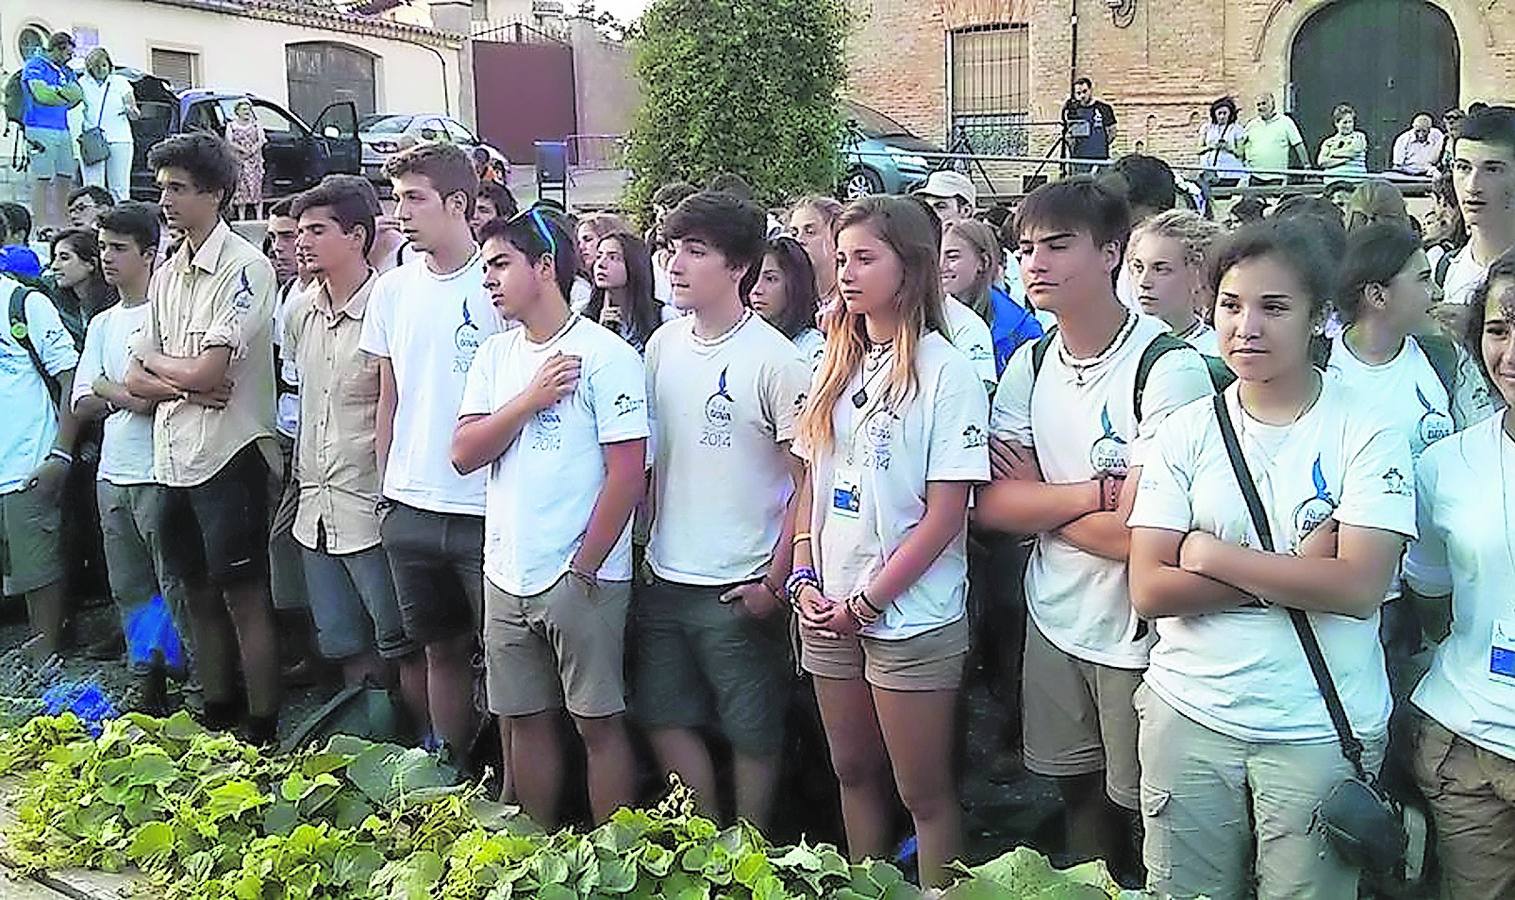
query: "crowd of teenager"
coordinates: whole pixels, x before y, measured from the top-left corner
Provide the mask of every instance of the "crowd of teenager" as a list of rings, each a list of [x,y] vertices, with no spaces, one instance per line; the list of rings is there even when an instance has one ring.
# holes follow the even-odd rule
[[[523,210],[454,146],[422,145],[391,159],[392,215],[363,178],[336,176],[274,208],[265,249],[246,241],[224,219],[239,169],[224,139],[203,132],[170,138],[150,150],[161,203],[102,203],[53,241],[48,282],[0,275],[12,326],[0,340],[8,414],[0,425],[0,519],[7,596],[24,596],[42,656],[65,648],[71,611],[63,536],[84,526],[59,499],[96,433],[95,501],[110,589],[124,624],[160,595],[185,641],[207,724],[268,744],[277,732],[290,610],[307,609],[316,653],[351,683],[390,686],[415,724],[415,741],[464,757],[484,728],[498,729],[502,791],[547,826],[563,819],[568,733],[581,739],[592,818],[638,800],[633,727],[715,817],[773,820],[795,678],[812,684],[851,856],[886,856],[896,843],[896,803],[909,812],[923,884],[941,884],[962,847],[955,750],[969,649],[1000,660],[1027,770],[1055,780],[1065,807],[1067,850],[1171,897],[1354,897],[1359,866],[1333,843],[1320,808],[1346,777],[1396,778],[1428,804],[1449,897],[1515,896],[1515,531],[1515,336],[1515,112],[1493,107],[1458,124],[1434,223],[1417,223],[1377,185],[1361,185],[1342,209],[1323,197],[1287,197],[1272,210],[1235,208],[1227,225],[1181,208],[1171,170],[1146,156],[1040,187],[1017,205],[981,213],[972,181],[946,169],[909,197],[805,198],[768,212],[738,176],[660,189],[645,233],[606,213],[576,219],[545,203]],[[730,756],[731,802],[721,803],[712,735]],[[1314,634],[1336,705],[1325,699],[1304,635]]]

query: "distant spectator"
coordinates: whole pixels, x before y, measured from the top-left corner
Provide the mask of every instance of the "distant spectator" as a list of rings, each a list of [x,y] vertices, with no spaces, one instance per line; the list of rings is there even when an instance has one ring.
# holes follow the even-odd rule
[[[1322,191],[1321,196],[1334,205],[1345,215],[1351,196],[1356,189],[1356,182],[1350,180],[1338,179],[1326,183]]]
[[[1245,173],[1245,166],[1241,158],[1241,147],[1246,133],[1239,121],[1237,106],[1233,98],[1226,96],[1212,102],[1209,109],[1209,122],[1201,129],[1199,159],[1213,185],[1231,185],[1237,183]]]
[[[1391,222],[1411,229],[1410,218],[1402,192],[1392,183],[1383,179],[1373,179],[1359,184],[1349,199],[1345,220],[1345,227],[1349,233],[1370,224],[1381,222]]]
[[[1258,116],[1246,125],[1242,149],[1251,184],[1281,184],[1287,179],[1285,175],[1265,174],[1290,168],[1292,154],[1297,157],[1303,167],[1309,168],[1309,155],[1298,127],[1291,117],[1278,111],[1272,93],[1265,93],[1258,98],[1256,106]]]
[[[76,75],[68,64],[74,54],[75,43],[71,34],[59,31],[51,35],[44,50],[38,52],[25,62],[20,75],[26,89],[23,93],[23,122],[26,141],[30,148],[30,170],[33,181],[32,206],[45,233],[64,222],[65,199],[74,186],[77,169],[73,137],[68,126],[68,110],[82,101],[83,95]]]
[[[231,200],[233,217],[258,219],[261,206],[265,165],[263,153],[267,138],[255,115],[251,101],[245,97],[236,101],[233,109],[234,119],[227,124],[225,136],[232,148],[240,165],[240,172]]]
[[[1441,166],[1445,150],[1446,136],[1440,129],[1435,128],[1431,116],[1425,112],[1415,116],[1411,127],[1396,138],[1393,148],[1392,169],[1403,174],[1434,177]]]
[[[921,199],[933,210],[943,229],[961,220],[973,217],[977,206],[977,188],[968,176],[950,169],[943,169],[931,173],[926,182],[912,193]]]
[[[71,228],[95,228],[96,221],[101,214],[115,205],[117,199],[105,188],[90,183],[72,191],[67,197],[66,208]]]
[[[511,191],[501,183],[492,181],[488,182],[481,181],[471,225],[476,235],[483,224],[495,218],[514,218],[519,212],[517,201]]]
[[[1322,141],[1317,157],[1317,163],[1327,175],[1360,175],[1366,173],[1367,136],[1356,128],[1356,111],[1348,104],[1340,104],[1333,110],[1333,120],[1336,132]]]
[[[1443,170],[1434,181],[1430,195],[1432,206],[1427,218],[1424,242],[1433,271],[1433,296],[1439,302],[1441,298],[1441,290],[1449,270],[1453,254],[1468,242],[1468,232],[1457,202],[1452,172],[1449,168]]]
[[[800,199],[791,210],[788,225],[791,233],[805,249],[814,273],[818,305],[816,325],[824,332],[826,315],[835,308],[840,298],[837,275],[834,227],[843,210],[842,204],[831,196],[810,195]]]
[[[22,204],[11,202],[0,202],[0,272],[7,273],[29,280],[37,279],[41,275],[42,267],[39,257],[29,245],[32,227],[32,220],[29,212]]]
[[[1137,154],[1129,154],[1117,160],[1111,168],[1108,177],[1114,186],[1124,194],[1131,209],[1131,219],[1134,224],[1177,206],[1178,188],[1174,173],[1167,163],[1155,157]],[[1118,184],[1113,176],[1118,176]]]
[[[1225,224],[1227,228],[1233,230],[1243,225],[1262,220],[1267,213],[1267,205],[1264,200],[1254,194],[1245,194],[1233,203],[1229,211]]]
[[[1062,118],[1068,145],[1068,156],[1082,160],[1104,161],[1109,159],[1115,142],[1117,121],[1113,108],[1106,102],[1093,99],[1093,81],[1087,77],[1080,77],[1074,81],[1072,95],[1063,105]],[[1097,167],[1092,163],[1069,166],[1074,174],[1091,172]]]
[[[65,326],[76,339],[76,345],[81,344],[88,322],[98,313],[115,302],[117,297],[106,282],[102,269],[97,235],[95,229],[67,229],[56,234],[51,242],[50,264],[55,286],[50,294]]]
[[[86,57],[86,76],[79,81],[83,96],[83,128],[100,128],[109,152],[105,159],[92,164],[80,159],[84,184],[105,189],[118,201],[129,200],[134,143],[131,122],[141,116],[132,86],[123,75],[117,74],[111,58],[104,47],[96,47]]]
[[[1457,131],[1462,121],[1465,117],[1465,113],[1460,108],[1454,107],[1445,111],[1442,115],[1442,127],[1446,136],[1442,158],[1439,167],[1444,171],[1451,168],[1452,158],[1452,146],[1453,140],[1457,135]]]
[[[630,227],[618,216],[607,213],[596,213],[584,217],[570,230],[574,237],[579,268],[574,280],[569,304],[575,313],[583,313],[590,301],[593,289],[592,276],[600,239],[611,234],[628,231]]]
[[[508,174],[504,162],[486,146],[480,145],[473,149],[471,156],[475,171],[479,178],[481,185],[486,184],[505,185],[508,179]]]

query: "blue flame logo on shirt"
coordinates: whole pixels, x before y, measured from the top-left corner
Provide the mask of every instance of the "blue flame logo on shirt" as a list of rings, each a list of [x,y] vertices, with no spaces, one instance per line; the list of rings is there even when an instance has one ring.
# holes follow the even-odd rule
[[[454,372],[459,374],[467,372],[482,341],[480,330],[473,321],[466,297],[461,302],[462,321],[455,331],[454,338],[456,352],[454,364]]]
[[[254,293],[249,278],[247,268],[243,267],[239,275],[239,283],[232,295],[232,303],[235,308],[242,311],[246,311],[251,308]]]
[[[1419,385],[1416,385],[1416,396],[1424,411],[1417,425],[1417,436],[1423,448],[1429,446],[1453,433],[1454,426],[1450,416],[1434,407],[1427,398]]]
[[[705,424],[701,442],[703,446],[722,447],[730,446],[735,401],[728,388],[728,374],[729,366],[723,367],[718,377],[716,389],[708,398],[705,405]]]
[[[1094,442],[1090,452],[1090,462],[1096,474],[1106,475],[1124,476],[1129,468],[1129,448],[1125,439],[1118,435],[1115,431],[1108,413],[1108,403],[1101,410],[1100,419],[1102,436]]]
[[[1330,493],[1322,468],[1321,458],[1318,454],[1312,468],[1312,480],[1316,494],[1297,506],[1294,512],[1295,540],[1296,545],[1333,515],[1337,502]]]

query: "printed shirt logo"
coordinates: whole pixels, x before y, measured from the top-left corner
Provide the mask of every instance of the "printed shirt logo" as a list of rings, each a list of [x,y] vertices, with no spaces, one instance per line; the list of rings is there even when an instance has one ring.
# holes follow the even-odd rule
[[[974,424],[970,424],[962,432],[964,449],[976,449],[988,446],[988,434],[986,430]]]
[[[536,413],[532,421],[531,449],[538,451],[556,451],[562,447],[562,419],[555,406]]]
[[[1423,411],[1417,426],[1417,436],[1421,445],[1419,449],[1423,449],[1452,434],[1454,429],[1453,421],[1447,414],[1435,408],[1429,401],[1418,384],[1416,385],[1416,395]]]
[[[1384,492],[1389,495],[1406,496],[1411,495],[1411,489],[1405,475],[1396,467],[1391,467],[1381,476],[1384,484]]]
[[[239,282],[232,295],[232,303],[235,308],[245,312],[251,308],[253,297],[253,289],[250,283],[248,272],[246,267],[239,273]]]
[[[617,416],[623,416],[631,413],[641,408],[643,404],[642,400],[633,398],[629,395],[625,393],[621,393],[615,399],[613,403]]]
[[[479,327],[473,322],[466,298],[461,302],[462,321],[455,331],[454,338],[455,347],[454,374],[466,374],[482,341]]]
[[[1112,475],[1123,477],[1129,469],[1129,448],[1126,441],[1115,432],[1108,413],[1108,403],[1106,403],[1100,414],[1102,437],[1095,441],[1090,450],[1090,463],[1097,474]]]
[[[1312,468],[1312,480],[1316,494],[1297,506],[1294,512],[1295,540],[1296,547],[1317,527],[1331,517],[1337,506],[1337,501],[1332,497],[1322,470],[1321,458],[1318,454]]]
[[[700,443],[704,446],[719,448],[730,448],[735,401],[728,388],[728,378],[729,366],[722,369],[718,377],[716,389],[707,399],[704,410],[705,422]]]

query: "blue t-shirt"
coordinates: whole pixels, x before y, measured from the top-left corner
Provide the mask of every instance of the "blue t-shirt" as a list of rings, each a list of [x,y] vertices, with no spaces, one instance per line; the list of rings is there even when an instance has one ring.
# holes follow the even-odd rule
[[[1043,327],[1030,310],[1015,301],[1004,287],[997,284],[990,287],[991,329],[997,375],[1002,375],[1007,364],[1014,351],[1024,342],[1042,337]]]
[[[67,116],[68,106],[50,106],[38,103],[32,95],[29,84],[33,81],[40,81],[52,87],[73,83],[76,79],[71,69],[66,71],[44,55],[38,53],[26,62],[22,71],[22,80],[25,87],[23,123],[27,128],[68,130]]]

